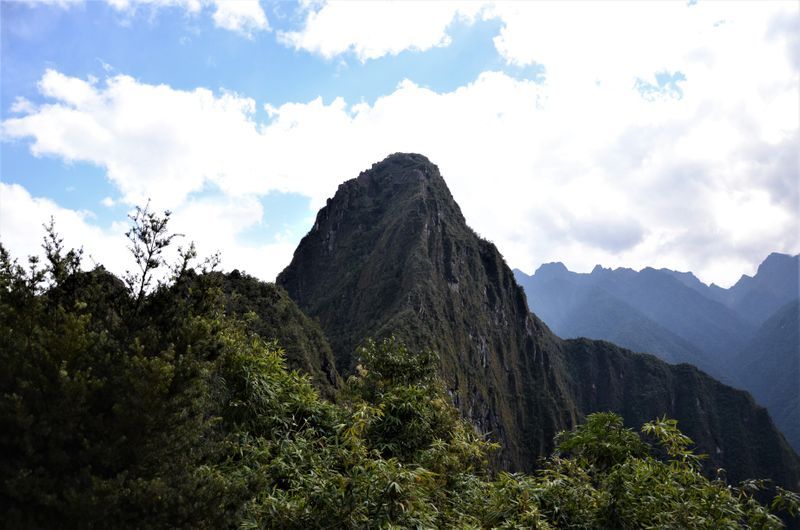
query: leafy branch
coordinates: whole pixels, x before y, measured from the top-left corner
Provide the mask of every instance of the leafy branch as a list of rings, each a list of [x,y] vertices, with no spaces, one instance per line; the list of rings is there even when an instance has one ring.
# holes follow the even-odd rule
[[[50,274],[53,281],[56,285],[62,284],[65,279],[79,270],[81,264],[83,253],[83,248],[77,249],[71,249],[65,253],[63,243],[63,238],[56,232],[54,218],[51,216],[48,224],[43,224],[45,231],[42,247],[45,251],[45,255],[48,265],[46,270]]]
[[[164,251],[176,237],[183,237],[183,234],[169,234],[167,227],[171,214],[170,210],[165,210],[162,217],[150,209],[150,201],[148,201],[144,208],[136,206],[134,213],[127,215],[132,222],[132,226],[125,234],[130,243],[128,247],[136,262],[138,272],[127,271],[123,279],[131,292],[135,297],[137,308],[141,301],[152,283],[154,271],[166,263],[163,255]]]

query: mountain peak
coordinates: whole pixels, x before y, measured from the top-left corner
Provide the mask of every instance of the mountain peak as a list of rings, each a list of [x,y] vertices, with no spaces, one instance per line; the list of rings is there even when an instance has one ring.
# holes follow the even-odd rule
[[[610,267],[609,269],[604,268],[601,264],[596,264],[594,268],[592,269],[591,274],[598,274],[603,272],[607,270],[611,271]]]
[[[319,214],[314,227],[300,243],[289,266],[278,276],[277,283],[285,288],[305,312],[320,323],[333,347],[339,369],[345,373],[354,369],[354,354],[364,338],[394,335],[415,349],[433,349],[440,354],[441,374],[452,400],[480,431],[503,443],[504,453],[498,457],[507,468],[526,469],[551,448],[554,435],[577,422],[575,406],[567,396],[568,382],[552,334],[528,309],[526,298],[497,249],[470,229],[435,165],[420,155],[395,154],[341,185]]]
[[[561,262],[550,262],[541,264],[534,274],[536,275],[555,276],[562,275],[569,272],[566,266]]]
[[[767,258],[758,266],[757,274],[768,274],[774,271],[778,272],[782,269],[791,267],[793,263],[798,262],[798,256],[793,256],[783,253],[773,252],[767,256]]]
[[[318,213],[315,224],[299,245],[291,263],[278,277],[277,282],[287,288],[298,303],[315,317],[319,310],[322,327],[337,330],[328,333],[337,352],[340,370],[348,371],[351,356],[358,342],[383,325],[382,317],[390,308],[403,307],[408,303],[405,289],[421,276],[430,279],[441,277],[455,289],[463,279],[456,273],[463,241],[474,237],[437,167],[422,154],[396,152],[340,185],[336,193]],[[326,312],[330,307],[340,307],[338,311]]]
[[[418,166],[422,166],[437,167],[425,156],[418,153],[411,153],[397,152],[389,155],[381,161],[373,164],[372,168],[374,169],[383,165],[400,165],[401,167]]]
[[[532,469],[537,458],[551,451],[555,434],[573,426],[585,413],[600,410],[618,410],[632,426],[666,413],[693,427],[687,432],[706,453],[718,447],[708,464],[728,467],[731,478],[748,478],[763,470],[781,483],[794,485],[800,472],[797,459],[773,429],[765,412],[759,412],[746,395],[724,387],[692,368],[671,367],[653,358],[635,355],[610,344],[587,341],[561,341],[527,308],[527,299],[496,247],[470,229],[435,165],[421,155],[399,153],[390,156],[340,186],[335,195],[319,213],[313,229],[301,241],[290,264],[277,279],[304,312],[319,323],[330,342],[338,367],[346,373],[353,369],[357,347],[365,338],[394,335],[414,350],[431,349],[439,353],[442,381],[454,404],[478,429],[503,445],[496,464],[510,470]],[[709,410],[718,411],[716,417],[736,418],[735,428],[719,429],[705,419]],[[742,450],[744,465],[734,459]],[[567,269],[561,264],[553,264],[555,270]],[[757,435],[766,441],[753,442]]]
[[[384,185],[404,183],[416,183],[433,180],[442,180],[438,167],[423,155],[416,153],[402,153],[398,152],[390,155],[381,161],[372,165],[370,169],[362,172],[356,180],[362,184],[373,184]]]
[[[798,258],[800,255],[793,256],[789,254],[778,252],[771,252],[764,261],[777,260],[785,260],[794,258]]]

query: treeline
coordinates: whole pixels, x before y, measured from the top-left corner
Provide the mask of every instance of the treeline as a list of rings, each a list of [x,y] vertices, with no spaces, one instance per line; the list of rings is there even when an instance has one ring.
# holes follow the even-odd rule
[[[410,351],[396,339],[364,343],[356,371],[331,399],[323,398],[307,376],[288,369],[280,345],[255,332],[265,327],[256,313],[227,314],[220,274],[210,272],[215,260],[196,266],[193,246],[181,251],[178,263],[169,269],[162,254],[174,239],[167,231],[168,216],[158,216],[146,209],[136,211],[129,237],[136,269],[121,280],[100,267],[82,272],[80,251],[66,251],[51,224],[46,231],[44,264],[32,259],[23,267],[0,244],[0,521],[7,528],[666,528],[781,528],[777,512],[795,515],[799,496],[779,488],[769,506],[758,502],[759,482],[728,486],[722,471],[715,479],[704,477],[690,441],[669,418],[656,419],[637,433],[624,427],[621,417],[608,413],[592,414],[574,431],[559,434],[556,451],[531,475],[492,473],[487,462],[494,447],[457,414],[437,377],[438,356],[428,351]],[[153,272],[168,269],[165,279],[156,282]]]

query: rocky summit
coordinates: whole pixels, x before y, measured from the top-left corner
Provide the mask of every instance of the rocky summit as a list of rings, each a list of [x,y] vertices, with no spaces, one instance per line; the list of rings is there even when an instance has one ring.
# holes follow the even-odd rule
[[[442,377],[455,405],[479,429],[502,444],[496,465],[508,470],[529,470],[553,448],[553,435],[574,426],[588,413],[609,410],[621,413],[632,428],[663,414],[678,419],[680,428],[695,440],[699,452],[708,454],[707,469],[726,467],[729,480],[766,477],[795,490],[800,486],[800,459],[776,430],[766,410],[756,405],[747,393],[725,386],[688,364],[670,365],[650,355],[636,354],[604,341],[562,340],[528,309],[526,297],[496,247],[469,228],[437,167],[422,155],[397,153],[343,184],[317,215],[316,222],[296,250],[291,263],[277,279],[305,313],[317,320],[330,341],[339,371],[350,372],[356,348],[365,338],[395,335],[413,347],[433,349],[440,354]]]

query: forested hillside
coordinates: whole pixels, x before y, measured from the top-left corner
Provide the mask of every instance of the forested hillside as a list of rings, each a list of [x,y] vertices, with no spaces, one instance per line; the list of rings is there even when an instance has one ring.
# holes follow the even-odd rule
[[[366,343],[357,356],[358,370],[339,391],[335,402],[323,398],[308,376],[287,369],[284,351],[266,337],[279,336],[291,342],[305,320],[261,318],[256,311],[229,312],[231,293],[261,293],[248,303],[269,313],[260,296],[277,292],[270,286],[240,276],[198,271],[184,262],[171,278],[147,293],[134,287],[148,282],[124,282],[101,268],[80,272],[78,252],[64,252],[53,232],[46,266],[21,267],[0,247],[0,360],[5,368],[0,376],[0,514],[4,528],[485,528],[637,528],[650,523],[698,528],[738,527],[779,528],[783,523],[755,500],[756,482],[731,489],[722,478],[705,479],[687,440],[670,420],[658,419],[644,426],[641,435],[624,428],[618,415],[595,414],[574,431],[559,435],[558,449],[533,475],[490,474],[486,460],[495,447],[483,440],[450,404],[437,375],[437,357],[433,352],[410,350],[394,339]],[[800,505],[796,494],[777,488],[770,508],[787,518]],[[146,256],[139,281],[162,264],[157,254]],[[297,352],[320,338],[311,329],[311,337],[293,341]],[[299,313],[284,299],[276,313],[289,316]],[[243,299],[232,306],[249,307]]]

